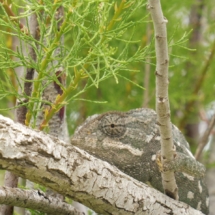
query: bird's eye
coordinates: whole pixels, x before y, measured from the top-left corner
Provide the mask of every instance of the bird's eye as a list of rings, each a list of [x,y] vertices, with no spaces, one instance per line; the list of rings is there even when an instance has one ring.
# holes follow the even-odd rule
[[[103,115],[99,124],[99,127],[102,132],[108,136],[113,137],[120,137],[124,135],[126,130],[126,128],[124,118],[121,114],[113,113],[110,113]]]

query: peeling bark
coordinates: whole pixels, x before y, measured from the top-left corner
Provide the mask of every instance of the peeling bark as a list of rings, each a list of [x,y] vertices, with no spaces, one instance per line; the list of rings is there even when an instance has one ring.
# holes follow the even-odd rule
[[[166,196],[154,189],[126,175],[108,163],[95,158],[84,151],[66,143],[54,137],[30,129],[7,118],[0,116],[0,126],[1,130],[0,137],[0,165],[2,169],[7,169],[22,177],[43,185],[80,202],[91,208],[98,213],[107,214],[123,215],[134,214],[191,214],[200,215],[202,213],[181,202],[176,201]]]

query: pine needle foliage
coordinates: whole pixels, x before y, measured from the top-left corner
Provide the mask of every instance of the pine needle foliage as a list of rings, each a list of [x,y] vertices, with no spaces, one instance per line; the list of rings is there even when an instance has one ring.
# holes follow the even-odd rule
[[[62,66],[66,72],[68,86],[64,87],[59,83],[65,94],[65,99],[61,106],[71,100],[76,101],[80,95],[92,87],[99,88],[102,82],[110,78],[114,79],[116,84],[127,72],[139,71],[128,66],[134,63],[144,61],[145,56],[150,52],[150,46],[138,47],[137,45],[131,56],[130,51],[132,47],[140,42],[139,38],[135,38],[135,31],[137,27],[147,21],[146,1],[89,1],[85,0],[79,1],[54,1],[49,0],[39,1],[30,0],[26,5],[26,1],[13,2],[11,7],[5,3],[1,5],[0,28],[2,39],[0,42],[0,69],[1,73],[0,86],[0,99],[7,99],[14,96],[18,101],[24,99],[28,99],[28,104],[22,104],[27,106],[34,116],[39,110],[40,104],[48,101],[42,101],[41,96],[45,86],[40,83],[45,80],[49,83],[58,81],[56,76],[50,76],[50,70],[54,70]],[[37,73],[37,77],[33,81],[33,92],[31,96],[24,95],[23,84],[26,80],[20,78],[16,71],[20,67],[25,69],[32,68]],[[30,23],[29,18],[33,13],[37,15],[40,36],[39,40],[34,39],[30,33]],[[57,9],[62,5],[64,9],[64,19],[59,31],[57,21],[55,17]],[[52,63],[56,58],[53,53],[59,46],[62,53],[58,57],[58,65]],[[8,38],[17,39],[18,43],[16,47],[8,46]],[[36,62],[28,55],[29,47],[32,47],[36,54]],[[133,17],[142,11],[145,11],[144,15],[135,23]],[[71,87],[77,77],[80,76],[76,84]],[[13,17],[7,10],[15,11]],[[64,37],[64,44],[60,44],[61,37]],[[83,78],[86,84],[80,86]],[[16,105],[11,108],[18,108]],[[120,47],[116,44],[120,43]],[[125,77],[127,81],[130,79]]]

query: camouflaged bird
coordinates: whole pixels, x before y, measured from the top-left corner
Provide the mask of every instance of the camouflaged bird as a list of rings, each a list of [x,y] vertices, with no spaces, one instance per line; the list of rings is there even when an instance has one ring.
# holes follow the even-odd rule
[[[128,111],[129,112],[117,112],[115,111],[89,117],[84,123],[84,124],[77,128],[71,140],[72,144],[105,161],[106,161],[115,166],[125,173],[134,178],[149,185],[162,192],[163,191],[161,175],[156,160],[156,153],[161,149],[159,131],[156,122],[156,115],[155,111],[148,109],[141,108]],[[203,177],[197,177],[189,174],[180,170],[180,172],[175,171],[175,175],[179,194],[179,200],[188,204],[194,208],[208,214],[209,199],[208,195],[208,191]],[[197,162],[190,151],[189,145],[182,134],[174,124],[172,127],[174,144],[176,148],[176,152],[184,155],[189,158],[194,166],[197,164],[201,164]]]

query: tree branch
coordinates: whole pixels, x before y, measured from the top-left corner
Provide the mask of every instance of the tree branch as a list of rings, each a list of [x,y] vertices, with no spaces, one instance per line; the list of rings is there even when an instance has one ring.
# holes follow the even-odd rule
[[[27,28],[23,25],[17,17],[16,17],[11,8],[11,4],[10,6],[7,1],[1,0],[0,1],[0,2],[6,13],[12,22],[13,21],[15,23],[17,23],[22,31],[27,34],[28,34]]]
[[[145,67],[144,80],[144,89],[145,87],[143,98],[143,104],[142,106],[147,108],[149,105],[149,92],[150,74],[151,68],[150,63],[151,61],[150,56],[147,56],[146,61]],[[151,37],[152,29],[151,23],[147,23],[146,32],[146,45],[149,45],[151,41]]]
[[[27,68],[24,81],[23,94],[22,98],[17,98],[17,106],[19,106],[20,107],[16,109],[16,118],[19,123],[25,124],[25,118],[27,111],[26,105],[28,101],[27,97],[31,95],[32,87],[32,81],[34,74],[34,68]],[[38,26],[37,17],[35,13],[32,13],[32,14],[29,19],[29,27],[28,32],[30,32],[31,36],[34,38],[38,40],[39,35],[38,34]],[[17,187],[18,183],[18,177],[12,173],[11,173],[7,171],[6,170],[5,175],[4,185],[10,187]],[[0,208],[0,213],[4,214],[5,215],[12,215],[13,213],[13,207],[7,205],[2,205]],[[32,46],[30,45],[28,47],[29,53],[28,53],[32,61],[36,61],[36,55],[34,50]],[[11,10],[11,9],[5,2],[4,4]],[[23,89],[19,89],[20,91]],[[13,16],[15,15],[10,15]]]
[[[164,17],[162,11],[160,0],[149,0],[148,8],[150,11],[154,26],[155,36],[156,64],[156,105],[157,119],[159,127],[161,138],[161,160],[162,164],[172,162],[174,159],[175,155],[172,133],[172,125],[170,119],[170,111],[168,95],[168,83],[169,85],[168,76],[168,67],[169,63],[168,50],[167,38],[166,25],[167,21]],[[174,171],[168,170],[170,171],[162,172],[162,182],[165,193],[169,196],[175,199],[178,199],[178,190],[174,174]]]
[[[32,130],[7,118],[0,116],[0,126],[1,130],[0,137],[0,165],[2,169],[7,169],[22,177],[43,185],[84,204],[99,213],[106,214],[121,214],[125,215],[136,214],[149,214],[153,212],[155,214],[192,214],[199,215],[203,213],[194,209],[184,203],[173,200],[156,190],[151,188],[144,184],[126,175],[108,163],[95,158],[84,151],[77,148],[49,135]]]
[[[206,130],[201,139],[197,149],[195,155],[196,160],[199,160],[203,149],[208,142],[208,139],[213,128],[215,124],[215,114],[214,114],[211,119],[209,124]]]
[[[179,124],[179,128],[182,129],[185,127],[188,117],[192,111],[193,106],[194,108],[195,103],[198,99],[199,96],[197,96],[203,85],[207,74],[210,66],[213,61],[213,60],[215,53],[215,39],[214,41],[208,59],[203,61],[205,63],[198,76],[194,86],[193,89],[192,95],[190,100],[187,102],[182,119],[181,119]]]
[[[47,196],[46,194],[41,191],[37,190],[24,190],[17,188],[4,187],[0,187],[0,200],[1,204],[12,205],[16,206],[21,207],[39,210],[39,211],[50,214],[72,215],[83,215],[82,213],[77,211],[73,206],[69,204],[51,196]]]
[[[32,92],[32,86],[33,82],[32,81],[34,78],[34,72],[35,72],[34,68],[30,67],[25,70],[27,70],[25,76],[23,90],[23,99],[21,99],[17,98],[17,105],[21,107],[17,108],[16,113],[17,121],[20,123],[25,124],[26,116],[27,112],[27,108],[26,106],[29,100],[28,97],[30,97]],[[38,24],[37,17],[36,13],[32,13],[30,17],[29,18],[29,31],[31,35],[34,39],[39,40]],[[28,48],[28,55],[32,61],[32,62],[36,62],[37,58],[35,51],[32,45],[29,45]]]

